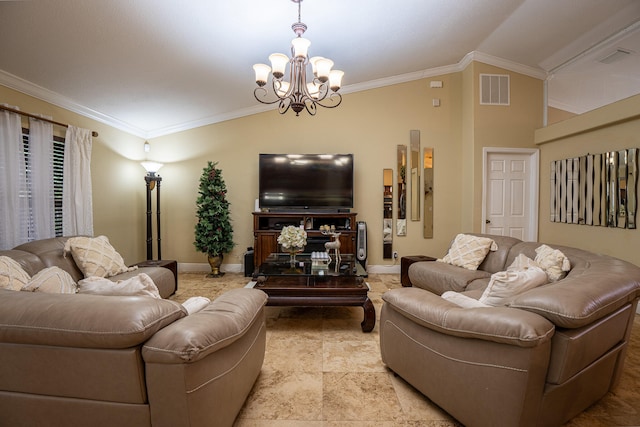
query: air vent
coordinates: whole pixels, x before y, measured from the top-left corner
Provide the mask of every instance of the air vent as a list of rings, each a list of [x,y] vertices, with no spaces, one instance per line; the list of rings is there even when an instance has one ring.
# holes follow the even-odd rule
[[[632,52],[628,50],[619,48],[612,52],[597,61],[606,64],[610,64],[624,59],[628,57]]]
[[[510,104],[510,75],[480,74],[480,105],[501,105],[505,106]]]

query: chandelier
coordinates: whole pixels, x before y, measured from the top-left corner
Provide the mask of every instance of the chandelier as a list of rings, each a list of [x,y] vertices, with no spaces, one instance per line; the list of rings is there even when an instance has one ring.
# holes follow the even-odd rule
[[[311,115],[315,115],[317,107],[334,108],[341,104],[342,98],[338,92],[344,72],[337,70],[331,70],[334,61],[319,56],[308,58],[307,54],[311,41],[302,37],[307,27],[300,19],[300,3],[304,0],[291,0],[298,5],[298,22],[292,24],[292,29],[297,37],[292,40],[291,59],[282,53],[274,53],[269,56],[271,67],[265,64],[257,64],[253,66],[256,76],[256,82],[258,86],[254,91],[255,98],[260,102],[266,104],[278,103],[278,110],[280,114],[284,114],[291,108],[298,115],[304,108]],[[265,87],[271,74],[273,93],[270,97],[268,91]],[[307,68],[311,63],[312,76],[307,77]],[[284,79],[287,63],[289,64],[288,80]]]

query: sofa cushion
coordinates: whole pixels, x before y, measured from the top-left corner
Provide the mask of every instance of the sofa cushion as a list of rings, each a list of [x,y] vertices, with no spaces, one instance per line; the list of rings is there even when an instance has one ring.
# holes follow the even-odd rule
[[[71,276],[65,271],[58,267],[49,267],[40,271],[29,280],[28,284],[21,289],[22,291],[39,292],[76,294],[77,290],[77,285]]]
[[[436,260],[442,262],[472,270],[476,270],[485,258],[487,254],[490,250],[497,250],[497,246],[492,239],[485,237],[463,234],[458,234],[449,249],[447,253],[442,259]]]
[[[151,278],[146,273],[141,273],[133,277],[128,278],[125,280],[113,281],[107,278],[95,277],[91,277],[81,280],[78,284],[78,292],[84,294],[89,294],[109,296],[146,296],[161,299],[158,289]]]
[[[570,262],[563,252],[557,249],[554,249],[544,244],[537,248],[536,249],[536,254],[535,261],[546,273],[550,281],[554,282],[559,280],[566,276],[566,274],[570,269]]]
[[[127,349],[142,344],[163,328],[186,315],[186,311],[179,303],[167,300],[133,296],[119,296],[107,297],[95,295],[79,294],[74,295],[0,290],[0,343],[107,349]]]
[[[497,272],[492,275],[488,285],[479,300],[482,303],[493,306],[503,305],[512,297],[548,282],[547,275],[535,262],[521,253],[510,267],[505,271]]]
[[[480,279],[488,279],[492,274],[481,270],[470,270],[457,266],[441,262],[416,262],[410,266],[408,272],[410,280],[414,287],[422,288],[440,295],[447,291],[454,291],[461,292],[466,290],[471,283]]]
[[[29,279],[30,281],[30,277],[23,269],[18,262],[7,256],[0,256],[0,288],[5,289],[18,291],[28,284]]]
[[[464,308],[431,293],[412,287],[407,287],[389,290],[382,295],[384,306],[389,307],[418,325],[449,335],[465,338],[471,338],[526,347],[534,347],[549,341],[553,335],[554,327],[549,321],[533,313],[522,310],[516,310],[505,307],[490,307]]]
[[[122,257],[113,247],[106,236],[99,236],[94,238],[90,237],[73,237],[68,239],[65,245],[65,253],[71,253],[75,262],[83,273],[85,278],[94,276],[99,277],[109,277],[126,272],[131,270],[126,266]],[[132,270],[138,267],[131,267]]]

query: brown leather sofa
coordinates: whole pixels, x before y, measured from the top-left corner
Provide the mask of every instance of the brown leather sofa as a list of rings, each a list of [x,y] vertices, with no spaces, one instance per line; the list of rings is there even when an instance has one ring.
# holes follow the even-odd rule
[[[261,369],[265,351],[265,314],[266,294],[259,290],[242,288],[226,292],[199,312],[189,315],[182,306],[174,301],[137,296],[104,296],[84,294],[54,294],[0,290],[0,426],[224,426],[232,425]],[[58,265],[77,278],[72,258],[62,256],[64,238],[42,243],[50,250],[27,252],[40,243],[34,242],[10,251],[0,251],[0,255],[14,256],[31,275],[44,265]],[[168,282],[176,283],[170,270],[155,266],[156,271],[141,268],[154,279],[169,273]],[[173,292],[168,287],[162,294]]]
[[[496,240],[498,251],[490,252],[476,271],[432,261],[415,262],[408,267],[408,276],[412,286],[391,290],[383,294],[383,307],[381,312],[380,343],[383,363],[466,426],[557,426],[569,420],[598,400],[615,387],[621,375],[640,292],[640,268],[622,260],[573,248],[549,245],[562,251],[570,260],[571,268],[566,277],[556,282],[541,286],[512,297],[503,307],[464,308],[440,297],[445,291],[454,291],[478,299],[489,282],[492,273],[505,270],[521,252],[534,260],[539,242],[523,242],[514,238],[476,234]]]

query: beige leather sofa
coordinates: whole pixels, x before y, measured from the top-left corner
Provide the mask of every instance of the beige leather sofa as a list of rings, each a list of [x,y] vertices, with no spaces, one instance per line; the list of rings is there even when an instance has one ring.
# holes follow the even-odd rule
[[[261,370],[265,349],[265,323],[264,306],[268,297],[262,291],[244,288],[228,291],[197,313],[189,315],[180,304],[170,300],[136,296],[104,296],[84,294],[54,294],[0,290],[0,426],[231,426]],[[56,246],[53,250],[28,252],[37,242],[23,246],[20,250],[0,251],[0,255],[14,256],[31,275],[44,265],[58,265],[73,275],[77,273],[70,257],[62,258],[63,238],[43,243],[47,247]],[[167,272],[142,269],[155,280],[156,275],[165,276]],[[170,271],[160,267],[155,268],[169,272],[169,282],[175,281]]]
[[[562,251],[571,261],[571,269],[563,280],[535,288],[513,297],[502,307],[463,308],[440,297],[445,291],[454,291],[478,299],[489,282],[492,273],[505,270],[521,252],[534,260],[539,243],[505,237],[484,235],[495,240],[499,250],[489,253],[476,272],[440,262],[415,262],[408,268],[408,275],[412,286],[386,291],[381,315],[380,340],[382,359],[388,367],[465,425],[474,426],[558,426],[577,415],[615,387],[621,375],[640,291],[640,269],[625,261],[573,248],[548,245]]]

